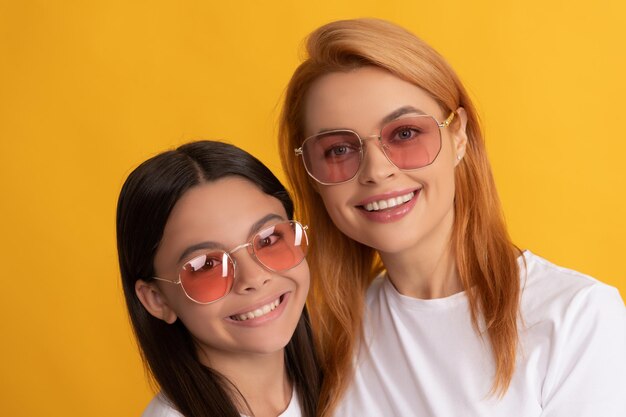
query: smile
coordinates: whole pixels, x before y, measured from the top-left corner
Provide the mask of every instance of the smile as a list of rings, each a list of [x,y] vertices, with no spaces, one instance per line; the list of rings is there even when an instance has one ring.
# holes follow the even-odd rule
[[[400,196],[394,197],[387,199],[376,201],[365,204],[363,207],[366,211],[378,211],[387,209],[395,207],[405,203],[411,200],[415,196],[415,192],[411,192]]]
[[[235,315],[229,317],[236,321],[244,321],[256,318],[261,317],[269,313],[278,307],[282,303],[283,296],[281,296],[275,300],[252,311]]]

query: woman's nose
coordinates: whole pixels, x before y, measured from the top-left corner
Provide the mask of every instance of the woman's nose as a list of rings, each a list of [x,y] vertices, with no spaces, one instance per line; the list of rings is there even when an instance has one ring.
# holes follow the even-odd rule
[[[383,151],[382,145],[377,136],[373,136],[364,141],[364,148],[362,165],[359,175],[359,181],[364,184],[375,184],[386,180],[394,176],[398,169],[395,165],[391,163]]]

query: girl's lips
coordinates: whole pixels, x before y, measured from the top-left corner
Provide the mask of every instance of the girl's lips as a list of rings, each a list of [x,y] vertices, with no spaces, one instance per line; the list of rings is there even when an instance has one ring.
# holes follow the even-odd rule
[[[287,292],[282,292],[284,293],[279,293],[272,296],[266,297],[251,305],[245,307],[230,315],[231,316],[236,316],[248,313],[248,312],[252,312],[263,307],[264,306],[271,303],[276,300],[282,297]]]
[[[270,298],[266,299],[267,300],[260,303],[256,303],[253,307],[246,307],[246,310],[226,317],[225,320],[232,324],[247,327],[256,327],[262,325],[279,317],[284,311],[289,299],[290,293],[286,292],[274,299]],[[270,311],[259,316],[250,317],[249,315],[245,318],[242,317],[257,310],[262,309],[264,307],[270,305],[278,299],[279,303],[275,308],[270,310]]]

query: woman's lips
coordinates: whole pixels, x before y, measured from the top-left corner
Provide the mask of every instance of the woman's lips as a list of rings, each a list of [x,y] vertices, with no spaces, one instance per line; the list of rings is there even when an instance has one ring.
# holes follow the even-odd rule
[[[385,223],[398,221],[406,215],[415,205],[421,192],[421,188],[409,191],[405,191],[384,195],[377,196],[364,200],[362,204],[357,206],[360,212],[368,219],[372,221]]]
[[[397,206],[405,203],[411,200],[415,195],[415,190],[407,193],[382,199],[378,199],[365,204],[361,205],[366,211],[378,211],[383,210]]]

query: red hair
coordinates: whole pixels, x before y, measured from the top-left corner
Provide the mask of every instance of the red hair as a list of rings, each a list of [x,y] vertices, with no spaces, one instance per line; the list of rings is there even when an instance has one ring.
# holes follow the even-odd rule
[[[331,72],[343,72],[366,66],[376,66],[423,89],[448,113],[462,106],[466,111],[468,140],[465,154],[455,172],[455,217],[451,243],[462,285],[467,292],[473,326],[480,335],[486,334],[491,345],[496,369],[491,393],[505,394],[514,371],[518,340],[517,325],[520,290],[519,270],[517,261],[520,251],[512,244],[506,229],[478,118],[472,102],[454,71],[435,50],[411,33],[391,23],[374,19],[358,19],[332,22],[317,29],[308,37],[307,48],[308,57],[295,71],[288,86],[280,122],[279,145],[282,163],[295,198],[298,218],[311,225],[311,230],[319,238],[312,240],[309,261],[312,272],[312,284],[309,300],[309,307],[317,337],[316,341],[325,375],[320,402],[321,415],[331,414],[351,380],[353,358],[361,336],[365,293],[372,280],[383,268],[374,250],[347,237],[335,227],[294,149],[300,146],[305,134],[305,100],[311,85],[320,77]]]

